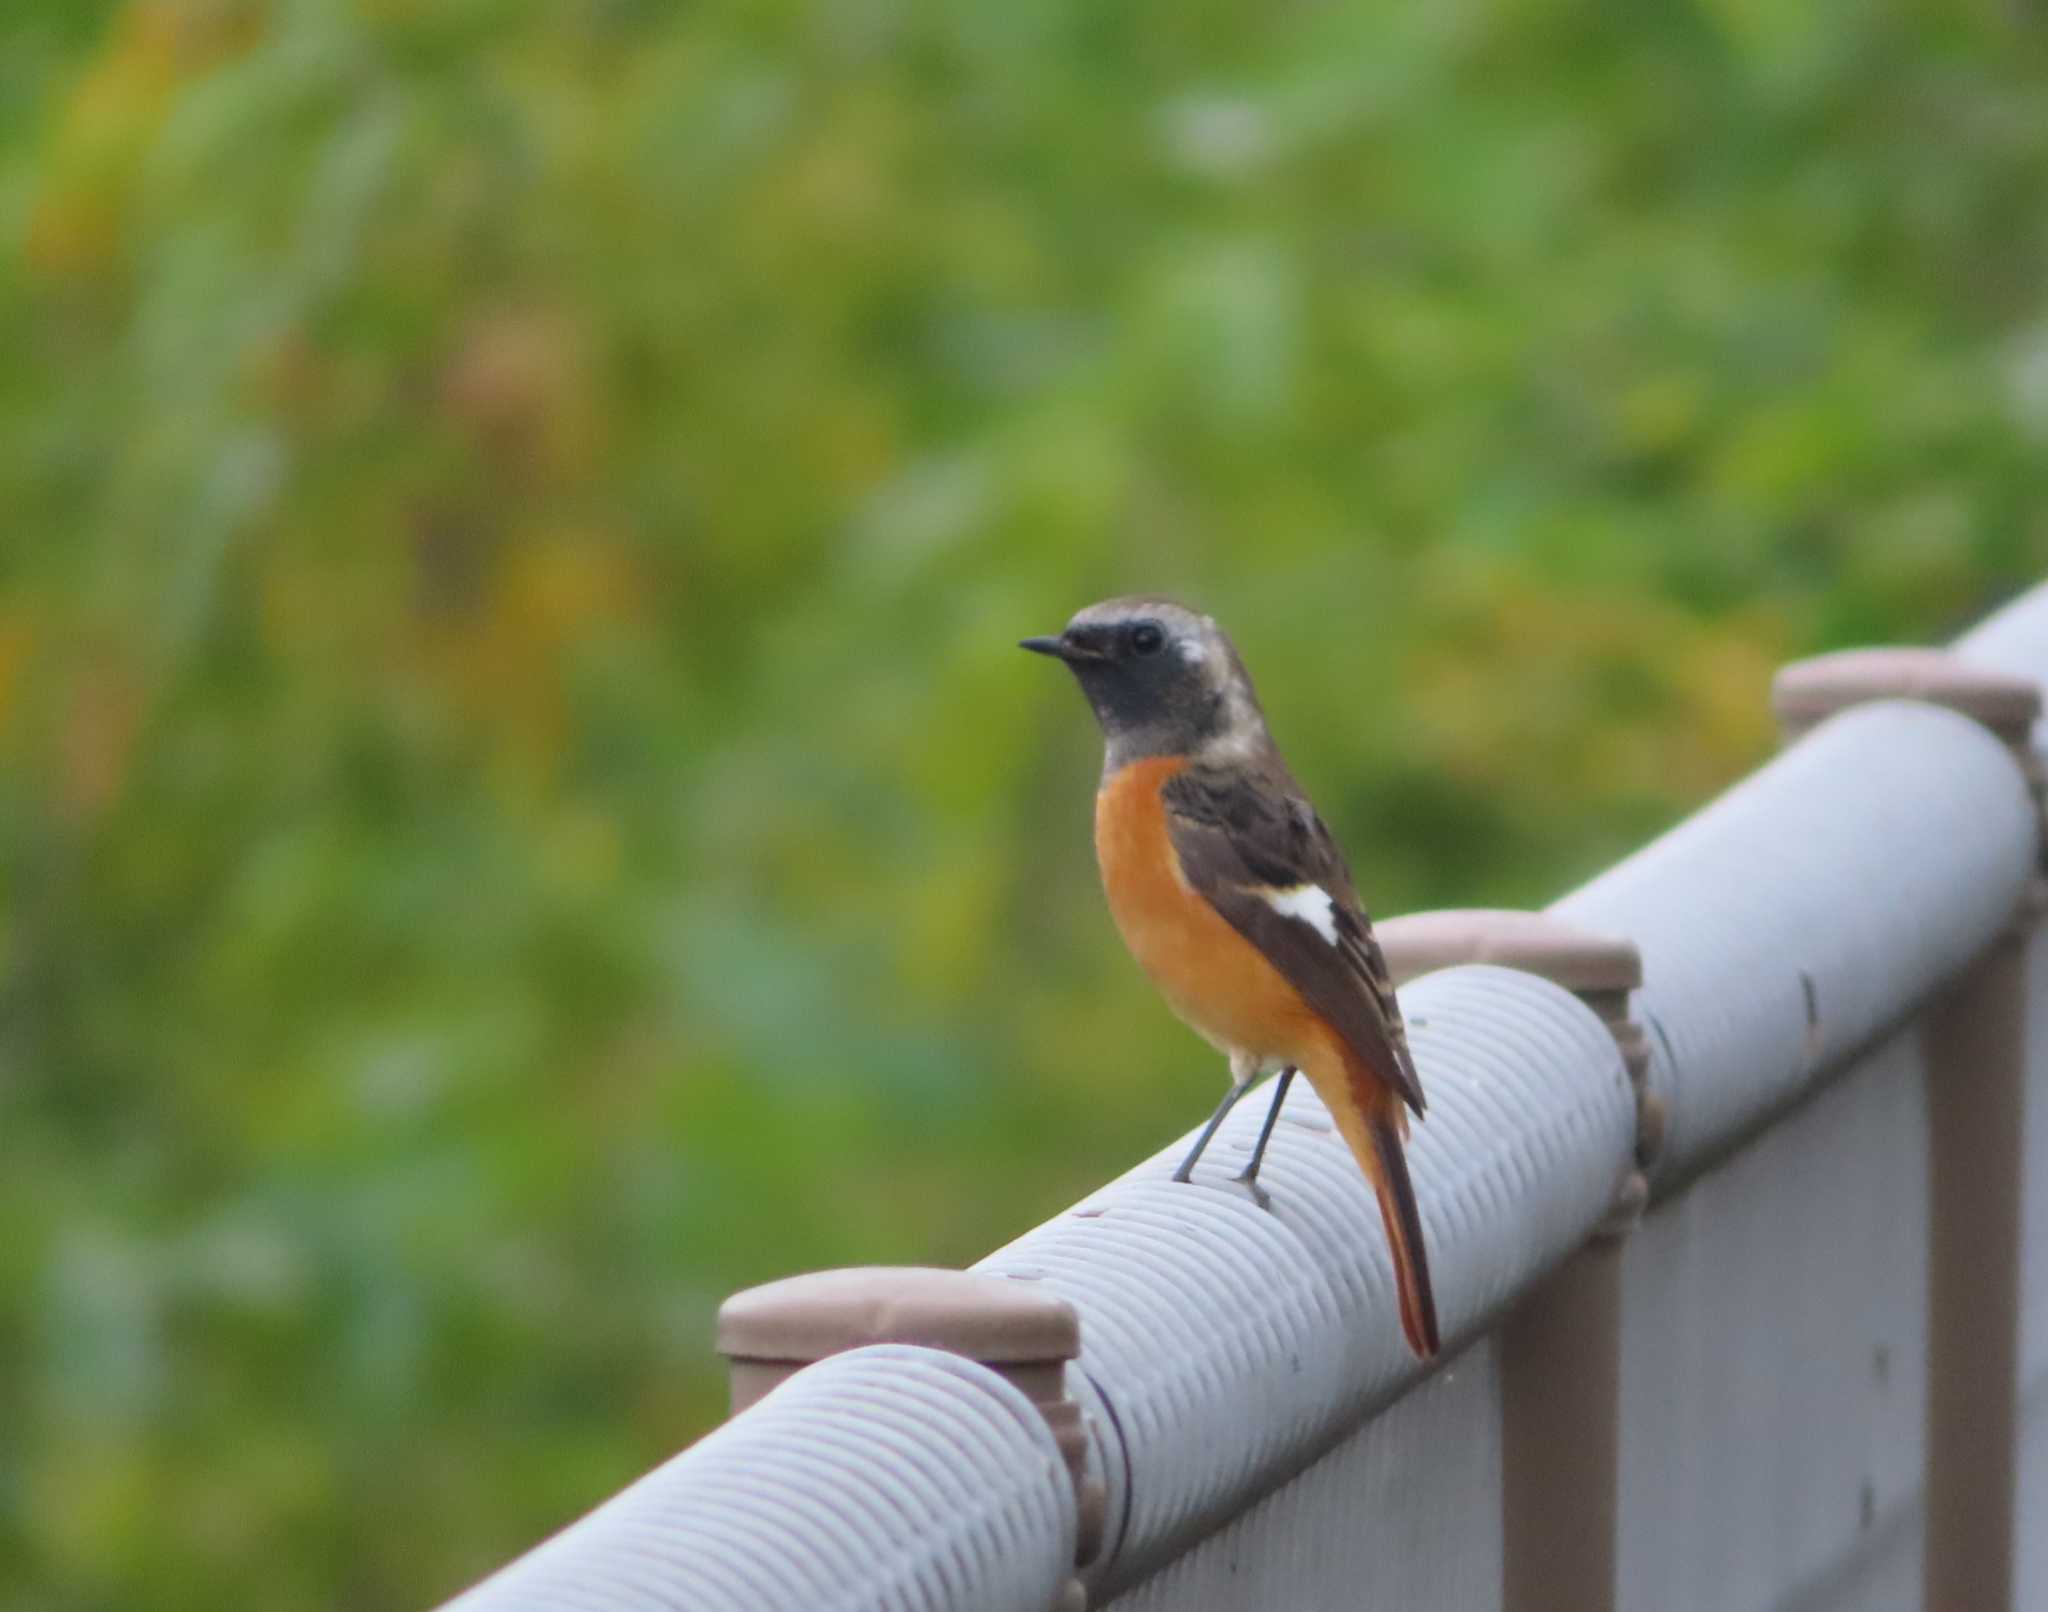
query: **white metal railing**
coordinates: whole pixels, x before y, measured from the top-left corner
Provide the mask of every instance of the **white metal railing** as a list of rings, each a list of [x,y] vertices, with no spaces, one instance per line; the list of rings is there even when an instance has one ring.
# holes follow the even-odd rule
[[[1501,957],[1424,974],[1401,989],[1431,1110],[1410,1148],[1448,1349],[1426,1376],[1402,1347],[1377,1207],[1311,1091],[1298,1082],[1264,1166],[1270,1213],[1222,1183],[1259,1116],[1232,1116],[1194,1187],[1168,1182],[1179,1142],[985,1260],[976,1270],[1079,1314],[1079,1352],[1065,1370],[1000,1350],[988,1329],[877,1300],[755,1352],[794,1363],[870,1336],[908,1339],[827,1358],[456,1603],[467,1612],[553,1607],[1034,1609],[1114,1601],[1120,1608],[1984,1607],[2048,1604],[2048,1108],[2019,1098],[2048,1084],[2048,948],[2022,944],[2042,840],[2022,731],[2000,726],[2048,669],[2048,588],[1970,633],[1946,660],[1889,660],[1807,686],[1843,710],[1687,822],[1553,907],[1548,927],[1474,919],[1463,955]],[[1444,931],[1413,924],[1408,949],[1419,959]],[[948,1341],[990,1365],[909,1344]]]

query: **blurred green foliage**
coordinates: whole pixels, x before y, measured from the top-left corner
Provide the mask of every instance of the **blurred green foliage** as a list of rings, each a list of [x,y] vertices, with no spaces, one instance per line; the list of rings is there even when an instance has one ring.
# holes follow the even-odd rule
[[[2041,569],[2048,404],[2048,44],[2024,8],[1940,4],[1332,3],[861,0],[678,8],[636,0],[14,0],[0,15],[0,1500],[0,1608],[420,1606],[445,1595],[684,1443],[719,1413],[708,1319],[724,1291],[803,1266],[972,1259],[1200,1118],[1222,1072],[1145,990],[1100,912],[1087,838],[1095,739],[1067,680],[1011,646],[1105,592],[1183,593],[1235,627],[1286,744],[1348,845],[1375,907],[1542,902],[1627,849],[1767,752],[1766,676],[1785,655],[1838,641],[1935,636]]]

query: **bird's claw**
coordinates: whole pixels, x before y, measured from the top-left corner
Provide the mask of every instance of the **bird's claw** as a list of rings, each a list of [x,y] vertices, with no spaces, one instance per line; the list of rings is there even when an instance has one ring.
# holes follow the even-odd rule
[[[1270,1194],[1250,1175],[1241,1174],[1233,1178],[1233,1183],[1244,1188],[1255,1204],[1262,1210],[1270,1211],[1272,1206]]]
[[[1260,1209],[1270,1211],[1272,1205],[1270,1196],[1264,1188],[1259,1185],[1254,1177],[1242,1173],[1230,1178],[1232,1185],[1242,1188]],[[1194,1184],[1191,1170],[1184,1168],[1175,1171],[1170,1178],[1172,1182],[1182,1184]]]

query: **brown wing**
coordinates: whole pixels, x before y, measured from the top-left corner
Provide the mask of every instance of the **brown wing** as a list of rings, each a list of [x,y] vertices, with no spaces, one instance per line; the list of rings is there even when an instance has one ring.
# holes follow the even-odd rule
[[[1234,928],[1250,940],[1369,1066],[1420,1116],[1425,1106],[1389,973],[1340,851],[1317,814],[1286,778],[1196,765],[1173,776],[1163,788],[1169,836],[1188,880]],[[1262,892],[1316,886],[1330,896],[1334,944],[1312,922],[1277,911]]]

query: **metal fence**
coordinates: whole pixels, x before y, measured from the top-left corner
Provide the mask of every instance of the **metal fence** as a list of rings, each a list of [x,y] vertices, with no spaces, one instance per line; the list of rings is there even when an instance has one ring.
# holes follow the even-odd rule
[[[1383,926],[1431,1107],[1410,1148],[1448,1347],[1426,1374],[1403,1349],[1375,1203],[1311,1091],[1297,1081],[1263,1172],[1270,1212],[1223,1183],[1260,1116],[1233,1117],[1194,1188],[1168,1183],[1179,1142],[960,1276],[858,1271],[756,1291],[725,1317],[740,1412],[724,1427],[452,1604],[470,1612],[539,1608],[824,1609],[1270,1608],[1987,1609],[2048,1604],[2048,1110],[2023,1096],[2048,1089],[2048,947],[2030,941],[2042,858],[2034,683],[2048,677],[2048,589],[2039,589],[1942,653],[1879,651],[1788,668],[1776,694],[1794,743],[1715,803],[1542,915],[1430,915]]]

